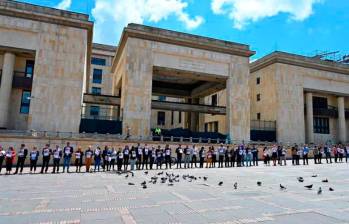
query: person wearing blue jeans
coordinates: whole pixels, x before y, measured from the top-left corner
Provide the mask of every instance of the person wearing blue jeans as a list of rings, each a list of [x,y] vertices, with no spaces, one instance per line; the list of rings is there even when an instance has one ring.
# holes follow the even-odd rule
[[[74,147],[70,146],[70,142],[67,142],[67,145],[64,147],[63,154],[64,152],[63,157],[64,158],[63,165],[63,172],[64,174],[66,167],[67,169],[68,174],[69,172],[70,163],[73,152],[73,148]]]
[[[97,169],[98,173],[100,171],[101,159],[101,151],[100,147],[97,147],[95,151],[94,152],[94,171],[95,173]]]

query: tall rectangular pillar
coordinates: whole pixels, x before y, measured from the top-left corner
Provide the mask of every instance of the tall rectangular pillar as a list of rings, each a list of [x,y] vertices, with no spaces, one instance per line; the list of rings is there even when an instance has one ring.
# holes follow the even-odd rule
[[[249,58],[237,57],[233,57],[230,66],[229,76],[226,82],[226,111],[227,133],[229,137],[231,142],[237,143],[242,142],[248,142],[250,139],[250,108],[249,85]]]
[[[5,52],[4,56],[1,81],[0,90],[0,128],[7,128],[9,111],[10,101],[12,86],[13,77],[15,61],[15,56],[13,53]]]
[[[313,121],[313,96],[311,92],[307,92],[306,95],[306,130],[307,136],[306,134],[307,143],[312,143],[314,142],[314,138]]]
[[[347,141],[346,136],[347,136],[346,129],[345,111],[345,108],[344,97],[339,97],[337,98],[338,104],[338,140],[339,142],[344,143]]]

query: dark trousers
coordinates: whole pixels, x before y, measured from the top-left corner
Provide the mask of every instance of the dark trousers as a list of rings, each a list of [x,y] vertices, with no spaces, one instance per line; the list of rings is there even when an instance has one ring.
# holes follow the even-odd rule
[[[318,163],[321,164],[322,163],[321,159],[322,161],[322,154],[320,154],[322,153],[318,154],[317,159],[318,159]]]
[[[125,156],[124,159],[124,169],[126,172],[129,162],[129,156]]]
[[[203,168],[204,162],[204,157],[200,157],[200,168]]]
[[[81,159],[75,159],[76,172],[80,172],[81,171],[82,161]],[[110,165],[106,164],[107,168],[106,166],[107,170],[109,167],[109,166]]]
[[[235,158],[234,154],[231,158],[230,163],[232,164],[229,166],[234,167],[235,167]]]
[[[109,170],[114,170],[115,168],[115,159],[111,159],[111,160],[109,164]]]
[[[103,161],[102,168],[104,172],[105,170],[106,169],[108,165],[107,166],[107,162],[108,164],[107,159],[103,158]],[[105,155],[105,157],[106,157],[106,156]]]
[[[157,170],[158,169],[160,168],[161,170],[162,166],[162,158],[160,157],[156,159]]]
[[[15,174],[17,174],[19,169],[20,169],[20,173],[22,173],[24,165],[25,159],[25,157],[18,157],[16,168]]]
[[[43,161],[41,169],[41,173],[43,173],[45,169],[45,174],[46,172],[47,174],[49,163],[50,157],[43,157]]]
[[[197,159],[196,155],[193,155],[192,157],[191,164],[191,168],[193,168],[193,164],[194,164],[196,169],[197,165]]]
[[[136,168],[139,170],[141,169],[142,161],[142,156],[137,156]]]
[[[3,161],[4,161],[4,157],[0,157],[0,173],[1,173]]]
[[[229,162],[230,162],[229,156],[225,156],[225,167],[229,167],[230,166]]]
[[[317,164],[318,162],[318,155],[314,155],[313,157],[314,161],[314,164]]]
[[[328,162],[332,163],[332,161],[330,153],[326,153],[326,163],[330,163]]]
[[[37,163],[37,159],[33,160],[30,160],[30,171],[31,173],[34,169],[34,172],[36,172]]]
[[[292,155],[292,165],[296,165],[296,163],[297,155]]]
[[[241,167],[241,163],[242,157],[243,156],[239,155],[237,157],[237,167]]]
[[[219,162],[218,166],[219,168],[223,168],[224,155],[223,157],[223,155],[219,155]]]
[[[171,157],[170,155],[166,155],[165,158],[166,169],[170,168],[170,170],[172,165],[171,162],[172,164]]]
[[[117,159],[117,167],[118,171],[121,171],[122,169],[123,159]]]
[[[150,169],[153,169],[153,166],[155,159],[154,157],[150,157],[149,166],[150,164]]]
[[[213,167],[216,167],[217,157],[217,156],[218,155],[214,154],[213,153],[212,160]]]
[[[304,154],[303,157],[303,165],[308,165],[308,154]]]
[[[148,156],[143,155],[145,156],[143,156],[142,169],[144,169],[144,166],[147,170],[148,168]]]
[[[257,154],[253,154],[252,161],[253,159],[253,164],[254,166],[258,166],[258,155]]]
[[[181,164],[182,162],[182,157],[177,156],[177,169],[180,168],[182,168]]]
[[[53,161],[53,169],[52,173],[56,173],[57,172],[58,174],[59,170],[59,166],[60,160],[59,158],[54,158]]]

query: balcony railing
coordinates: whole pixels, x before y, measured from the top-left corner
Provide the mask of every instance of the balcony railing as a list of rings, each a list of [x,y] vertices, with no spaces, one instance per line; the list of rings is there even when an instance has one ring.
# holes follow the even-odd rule
[[[101,106],[96,106],[94,110],[93,107],[95,106],[89,105],[84,105],[86,106],[82,106],[81,113],[81,118],[84,119],[103,120],[114,120],[114,121],[118,120],[118,110],[116,107],[110,106],[103,107]]]
[[[25,72],[21,72],[15,71],[14,74],[12,83],[12,87],[15,88],[25,89],[30,90],[32,87],[32,81],[33,81],[32,77],[27,77]]]
[[[272,121],[256,120],[251,120],[251,130],[256,130],[271,131],[275,131],[276,129],[276,121]]]

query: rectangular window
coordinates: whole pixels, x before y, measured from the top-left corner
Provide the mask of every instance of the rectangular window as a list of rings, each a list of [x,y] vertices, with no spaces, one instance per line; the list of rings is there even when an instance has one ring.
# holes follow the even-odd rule
[[[22,94],[21,100],[20,113],[24,114],[28,114],[29,113],[30,103],[31,92],[29,91],[23,91]]]
[[[330,134],[329,119],[330,118],[322,117],[314,117],[313,120],[314,129],[314,133],[323,134]]]
[[[26,61],[25,76],[27,78],[32,78],[34,73],[34,61],[32,60],[28,60]]]
[[[159,96],[158,99],[160,101],[166,101],[166,96]]]
[[[261,113],[257,113],[257,120],[261,120]]]
[[[106,59],[93,57],[91,59],[91,64],[103,66],[107,65],[106,64]]]
[[[257,101],[260,101],[261,99],[261,94],[257,94]]]
[[[203,128],[205,128],[205,132],[208,132],[208,123],[205,123],[205,127]]]
[[[328,105],[327,98],[323,97],[313,97],[313,108],[322,108],[327,109],[328,107]]]
[[[99,106],[91,106],[90,109],[90,115],[93,116],[99,116],[100,108]]]
[[[218,121],[214,121],[216,122],[213,122],[213,126],[214,132],[218,132]]]
[[[93,69],[93,83],[100,84],[102,83],[102,72],[104,72],[100,69]]]
[[[257,77],[256,80],[256,84],[259,85],[260,83],[260,77]]]
[[[174,123],[174,111],[171,111],[171,125],[175,124]]]
[[[179,113],[178,122],[181,123],[182,121],[182,112],[181,111],[177,112]]]
[[[159,111],[157,115],[157,125],[165,125],[165,112],[161,111]]]
[[[218,102],[217,101],[217,94],[215,94],[211,96],[211,105],[213,106],[217,106]]]
[[[101,95],[101,88],[97,87],[92,87],[92,94],[97,95]]]

